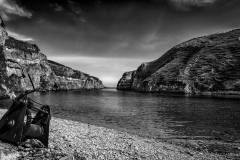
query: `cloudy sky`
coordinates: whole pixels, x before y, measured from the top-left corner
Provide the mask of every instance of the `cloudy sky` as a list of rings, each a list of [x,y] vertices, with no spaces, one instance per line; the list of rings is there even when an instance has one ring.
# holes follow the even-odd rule
[[[116,86],[117,82],[125,71],[135,70],[142,62],[146,62],[154,60],[158,58],[171,48],[177,44],[192,38],[234,28],[240,28],[240,0],[77,0],[0,0],[0,13],[5,22],[9,35],[21,40],[27,41],[37,44],[43,53],[47,55],[48,59],[58,62],[70,67],[100,78],[106,86]]]

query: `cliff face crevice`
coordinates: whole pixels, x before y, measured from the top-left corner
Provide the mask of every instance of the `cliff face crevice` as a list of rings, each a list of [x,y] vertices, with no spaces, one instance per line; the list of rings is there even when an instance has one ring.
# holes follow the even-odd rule
[[[101,81],[97,78],[84,73],[79,71],[74,70],[70,68],[55,62],[48,60],[47,59],[46,55],[42,54],[39,49],[37,45],[26,42],[20,41],[8,36],[4,25],[2,25],[2,21],[1,19],[0,36],[0,97],[5,95],[11,92],[17,92],[22,91],[27,89],[28,90],[32,89],[30,81],[27,77],[23,79],[23,74],[29,73],[32,78],[35,87],[38,91],[57,90],[87,89],[99,89],[104,87]]]
[[[197,38],[182,43],[174,47],[168,51],[158,59],[151,62],[145,63],[139,66],[135,74],[128,81],[132,81],[132,85],[128,86],[129,90],[145,92],[172,92],[194,94],[239,94],[240,92],[240,52],[240,29],[236,29]],[[118,89],[121,90],[121,83],[118,84]]]

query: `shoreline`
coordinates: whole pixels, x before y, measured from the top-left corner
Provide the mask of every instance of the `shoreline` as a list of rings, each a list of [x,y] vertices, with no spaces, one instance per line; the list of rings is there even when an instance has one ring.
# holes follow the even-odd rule
[[[150,138],[146,138],[124,132],[114,130],[83,123],[75,121],[52,117],[50,126],[49,145],[49,149],[35,149],[28,148],[27,150],[23,147],[17,147],[1,142],[0,150],[1,152],[0,157],[12,156],[13,159],[19,157],[27,157],[30,159],[41,159],[43,155],[48,156],[44,159],[59,159],[65,156],[70,156],[75,157],[75,159],[146,159],[173,159],[171,160],[180,159],[217,159],[215,160],[227,159],[240,158],[240,146],[239,143],[235,145],[239,147],[235,149],[239,152],[228,154],[224,154],[212,153],[206,150],[196,150],[192,145],[186,146],[187,143],[182,141],[157,141]],[[0,109],[0,118],[7,110],[5,109]],[[196,140],[192,140],[191,144],[198,143]],[[7,150],[10,148],[8,153],[2,149]],[[203,144],[207,142],[202,141]],[[43,153],[45,154],[38,154]]]

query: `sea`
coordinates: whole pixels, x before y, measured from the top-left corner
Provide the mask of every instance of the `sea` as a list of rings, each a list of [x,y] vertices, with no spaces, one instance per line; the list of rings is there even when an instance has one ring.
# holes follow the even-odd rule
[[[104,127],[134,134],[155,139],[187,139],[213,139],[222,135],[230,134],[240,138],[240,95],[230,96],[192,96],[179,94],[149,93],[142,93],[127,91],[119,91],[115,89],[103,89],[101,90],[86,90],[64,91],[34,92],[28,96],[38,103],[50,105],[52,117],[56,117]],[[8,109],[12,102],[11,100],[0,100],[0,107]],[[36,104],[35,107],[41,107],[40,105]]]

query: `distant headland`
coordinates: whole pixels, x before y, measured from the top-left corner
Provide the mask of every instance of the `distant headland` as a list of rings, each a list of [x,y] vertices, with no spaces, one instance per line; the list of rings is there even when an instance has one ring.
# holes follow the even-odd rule
[[[141,92],[162,92],[196,94],[204,94],[208,95],[219,94],[240,94],[240,29],[235,29],[217,33],[211,35],[195,38],[180,44],[172,48],[158,59],[150,62],[142,63],[135,71],[125,72],[117,85],[117,90],[129,90]]]
[[[22,41],[16,39],[9,36],[7,32],[3,21],[1,17],[0,18],[0,60],[0,97],[6,97],[7,94],[24,90],[32,89],[30,82],[28,78],[23,79],[22,72],[28,72],[32,78],[33,82],[35,86],[38,91],[61,90],[86,89],[99,89],[104,88],[103,82],[96,77],[94,77],[80,71],[75,70],[71,68],[58,63],[47,59],[47,56],[40,52],[40,50],[37,45]]]

